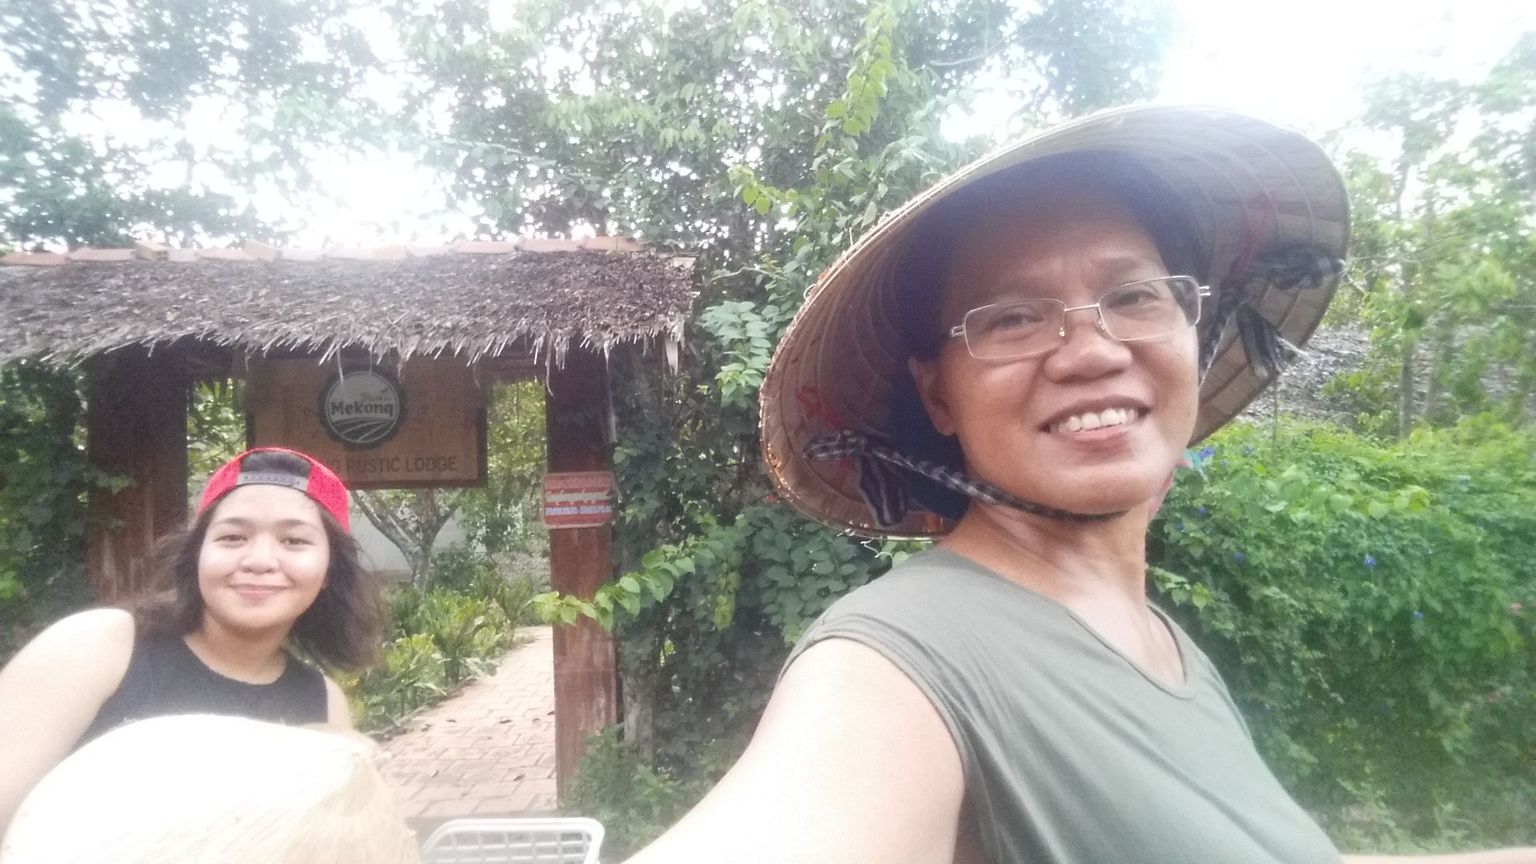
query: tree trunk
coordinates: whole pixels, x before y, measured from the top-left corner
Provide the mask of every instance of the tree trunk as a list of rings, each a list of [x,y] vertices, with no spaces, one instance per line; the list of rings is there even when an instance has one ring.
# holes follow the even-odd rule
[[[660,608],[648,610],[639,618],[623,625],[618,637],[620,686],[623,712],[622,719],[625,739],[641,747],[644,753],[654,757],[655,715],[662,672],[661,664],[662,648],[666,633],[668,615],[665,604]]]
[[[410,583],[414,588],[425,589],[430,578],[430,563],[436,536],[458,508],[440,506],[435,489],[404,492],[386,492],[354,491],[352,498],[358,509],[401,553],[411,571]]]
[[[1416,361],[1417,340],[1405,333],[1400,359],[1398,422],[1398,438],[1406,438],[1413,427],[1415,407],[1415,382],[1414,369]]]
[[[417,558],[420,568],[413,573],[413,584],[422,589],[427,588],[431,577],[431,559],[436,537],[455,512],[456,507],[446,508],[441,507],[435,489],[417,490],[414,494],[417,511],[417,533],[415,537],[417,545]]]
[[[1406,313],[1399,324],[1402,341],[1400,348],[1400,366],[1398,386],[1398,438],[1406,438],[1413,427],[1416,409],[1415,369],[1417,356],[1418,337],[1411,317]],[[1399,279],[1397,291],[1404,309],[1411,311],[1417,273],[1417,255],[1427,243],[1418,250],[1407,250]],[[1410,156],[1405,151],[1400,157],[1397,165],[1395,190],[1397,223],[1405,224],[1405,198],[1409,178],[1414,171]],[[1422,239],[1428,241],[1433,217],[1432,211],[1420,228]]]
[[[1530,424],[1536,417],[1536,358],[1536,340],[1531,347],[1532,353],[1519,365],[1515,386],[1510,396],[1510,414],[1511,423],[1516,426],[1524,426]]]
[[[1444,391],[1443,379],[1454,344],[1454,326],[1446,316],[1440,316],[1431,325],[1430,353],[1426,381],[1426,393],[1421,412],[1426,421],[1433,424],[1440,413],[1441,403]]]

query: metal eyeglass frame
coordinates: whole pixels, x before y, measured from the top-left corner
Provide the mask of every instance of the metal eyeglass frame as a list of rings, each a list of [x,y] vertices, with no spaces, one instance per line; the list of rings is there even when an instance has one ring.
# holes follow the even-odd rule
[[[1180,331],[1180,327],[1157,335],[1123,339],[1113,334],[1105,323],[1101,304],[1105,295],[1123,288],[1153,282],[1175,280],[1194,286],[1196,302],[1194,318],[1184,326],[1189,327],[1197,326],[1201,319],[1203,308],[1202,299],[1211,296],[1211,289],[1199,283],[1193,276],[1171,275],[1127,282],[1104,289],[1094,303],[1069,307],[1060,300],[1041,298],[1024,301],[1010,301],[977,307],[966,312],[961,323],[953,326],[945,336],[950,339],[967,336],[965,321],[977,312],[1024,303],[1044,302],[1059,305],[1062,309],[1058,336],[1065,341],[1067,316],[1071,312],[1091,309],[1095,310],[1096,327],[1103,334],[1118,342],[1135,342],[1156,340]],[[997,361],[1022,359],[1047,353],[1060,346],[1060,342],[1041,350],[1003,357],[978,357],[972,349],[968,337],[965,342],[967,351],[973,358],[986,361]]]

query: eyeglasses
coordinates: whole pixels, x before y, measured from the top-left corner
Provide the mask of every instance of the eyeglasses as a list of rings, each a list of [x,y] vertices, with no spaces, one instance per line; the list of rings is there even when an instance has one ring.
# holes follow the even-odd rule
[[[1096,303],[1071,307],[1056,299],[1036,299],[994,304],[973,309],[947,333],[949,338],[964,337],[969,354],[979,360],[1019,359],[1049,352],[1065,341],[1067,312],[1096,309],[1098,329],[1107,336],[1124,343],[1160,339],[1193,326],[1200,320],[1200,299],[1210,295],[1210,290],[1189,276],[1172,276],[1130,282],[1102,291]]]

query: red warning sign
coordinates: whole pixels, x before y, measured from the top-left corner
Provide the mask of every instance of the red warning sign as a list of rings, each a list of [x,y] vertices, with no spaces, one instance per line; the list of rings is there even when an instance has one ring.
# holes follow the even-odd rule
[[[571,472],[545,474],[543,485],[543,522],[547,528],[597,527],[611,523],[613,516],[613,496],[614,478],[612,472]]]

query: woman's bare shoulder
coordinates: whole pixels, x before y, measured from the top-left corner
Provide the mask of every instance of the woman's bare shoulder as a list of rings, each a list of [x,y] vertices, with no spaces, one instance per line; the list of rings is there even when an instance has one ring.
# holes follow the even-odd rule
[[[59,680],[77,680],[82,673],[92,679],[115,682],[121,680],[131,656],[136,627],[132,614],[122,608],[93,608],[66,616],[45,629],[24,646],[11,663],[68,676]]]
[[[38,638],[44,638],[73,640],[83,638],[103,640],[116,644],[131,645],[136,632],[136,624],[132,613],[125,609],[116,607],[98,607],[77,612],[60,619],[40,634]]]

